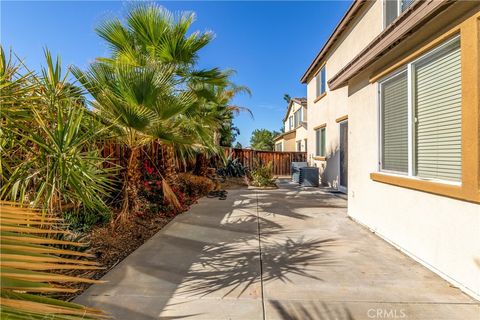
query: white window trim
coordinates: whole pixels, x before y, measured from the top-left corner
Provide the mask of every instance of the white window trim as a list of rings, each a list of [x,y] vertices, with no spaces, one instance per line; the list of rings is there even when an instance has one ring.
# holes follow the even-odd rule
[[[414,69],[414,65],[420,61],[427,59],[450,45],[454,42],[459,40],[460,35],[457,35],[410,62],[398,70],[378,80],[377,101],[378,109],[378,127],[379,131],[378,142],[378,171],[389,175],[396,176],[405,177],[421,181],[428,181],[457,186],[462,186],[462,180],[456,181],[432,178],[425,178],[414,175],[415,171],[415,156],[414,151],[415,147],[414,124],[415,121],[414,116],[413,95],[414,81],[412,81],[412,76]],[[382,138],[382,134],[383,130],[382,125],[382,87],[382,83],[387,81],[403,72],[407,72],[408,100],[408,167],[408,173],[382,169],[382,164],[383,152],[382,147],[383,143]]]
[[[281,150],[276,150],[274,151],[278,151],[282,152],[283,150],[283,141],[279,141],[281,142],[277,142],[275,145],[275,150],[279,144]]]
[[[314,130],[315,134],[315,145],[314,155],[317,157],[326,157],[327,152],[326,149],[326,142],[327,144],[326,137],[326,130],[325,126]],[[322,136],[321,138],[322,130],[324,131],[325,139],[324,153],[322,156],[321,151],[321,144]],[[320,134],[319,140],[320,139],[318,146],[319,146],[319,150],[317,150],[317,130]]]

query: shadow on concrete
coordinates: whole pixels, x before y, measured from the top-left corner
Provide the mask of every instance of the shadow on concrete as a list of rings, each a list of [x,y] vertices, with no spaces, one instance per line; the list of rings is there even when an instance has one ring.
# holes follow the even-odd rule
[[[307,302],[282,301],[273,300],[269,301],[270,306],[279,317],[276,319],[293,320],[355,320],[349,309],[345,307],[336,307],[328,305],[324,302],[319,303]]]
[[[239,303],[238,308],[242,308],[241,303],[258,305],[260,309],[250,314],[261,319],[262,315],[261,303],[262,295],[261,282],[277,279],[288,282],[291,275],[297,275],[321,281],[318,277],[311,274],[311,268],[328,267],[336,262],[329,253],[329,247],[335,245],[335,239],[309,239],[288,237],[289,231],[281,225],[261,215],[282,215],[298,219],[306,219],[311,217],[295,212],[301,204],[295,207],[285,205],[280,209],[273,203],[258,202],[259,192],[244,190],[236,190],[229,193],[227,200],[204,199],[188,213],[178,216],[166,227],[107,274],[104,279],[110,283],[93,286],[75,301],[94,307],[101,308],[118,319],[176,319],[194,317],[202,317],[215,312],[200,305],[202,297],[216,298],[220,304]],[[313,206],[328,206],[326,195],[325,200],[321,200]],[[260,257],[259,242],[260,233],[262,241]],[[280,190],[279,196],[285,196],[284,191]],[[275,239],[277,235],[281,235],[278,240],[268,240]],[[252,319],[248,314],[242,317]],[[265,198],[272,196],[266,193]],[[260,216],[257,211],[263,210]]]
[[[328,266],[335,263],[334,259],[329,255],[328,247],[334,245],[335,239],[324,239],[306,240],[302,238],[297,240],[289,239],[278,241],[262,242],[262,250],[261,261],[257,250],[253,250],[247,247],[239,247],[234,243],[206,246],[196,263],[201,267],[194,271],[189,272],[184,279],[180,292],[184,294],[202,297],[224,289],[228,289],[222,294],[222,298],[233,295],[238,298],[245,293],[250,286],[261,281],[267,281],[276,279],[285,282],[289,281],[289,276],[298,275],[317,280],[321,279],[309,273],[313,266],[317,272],[319,266]],[[262,273],[254,271],[252,267],[262,263]]]

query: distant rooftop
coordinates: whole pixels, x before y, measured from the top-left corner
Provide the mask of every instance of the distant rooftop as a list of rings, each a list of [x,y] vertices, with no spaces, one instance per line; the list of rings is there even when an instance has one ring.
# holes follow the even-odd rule
[[[307,103],[307,98],[305,97],[293,97],[295,98],[291,98],[291,100],[302,105],[306,105]]]

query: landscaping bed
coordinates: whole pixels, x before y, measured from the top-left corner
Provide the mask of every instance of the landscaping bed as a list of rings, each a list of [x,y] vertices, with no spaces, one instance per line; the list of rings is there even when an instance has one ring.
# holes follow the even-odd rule
[[[116,224],[110,223],[92,228],[88,231],[77,235],[82,238],[82,242],[89,243],[86,252],[94,255],[102,269],[92,270],[72,270],[61,272],[66,275],[72,275],[99,280],[119,263],[148,240],[178,215],[188,211],[191,205],[197,203],[199,198],[206,196],[215,184],[209,178],[185,174],[181,174],[179,180],[182,185],[182,190],[188,191],[188,194],[177,190],[182,206],[179,210],[160,202],[154,203],[144,200],[142,211],[132,216],[128,221]],[[230,177],[215,187],[222,189],[234,189],[245,188],[247,185],[244,178]],[[77,283],[69,286],[80,290],[76,292],[59,296],[63,300],[72,300],[88,288],[91,284]],[[206,179],[212,182],[210,184]]]

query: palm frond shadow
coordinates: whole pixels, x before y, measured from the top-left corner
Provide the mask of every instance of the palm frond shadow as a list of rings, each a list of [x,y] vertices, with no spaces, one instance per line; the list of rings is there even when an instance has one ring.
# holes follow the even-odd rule
[[[262,241],[262,251],[261,258],[258,252],[258,248],[252,247],[256,244],[242,246],[237,243],[228,243],[217,245],[207,245],[184,279],[178,293],[189,296],[205,296],[217,292],[222,292],[223,297],[232,295],[240,298],[247,290],[256,291],[253,286],[261,281],[267,282],[274,280],[279,280],[283,282],[291,282],[291,276],[300,276],[322,281],[319,277],[312,272],[314,268],[318,273],[318,267],[334,265],[336,261],[330,256],[328,247],[335,245],[335,239],[295,239],[287,238],[286,240],[270,241]],[[260,262],[263,266],[260,273]]]
[[[316,236],[300,237],[297,229],[292,229],[279,222],[285,219],[312,219],[312,215],[295,214],[313,205],[300,205],[294,210],[290,208],[276,209],[275,199],[263,208],[257,207],[259,203],[255,193],[238,194],[232,191],[226,200],[209,199],[198,207],[208,207],[208,213],[198,210],[178,217],[158,238],[148,242],[132,256],[129,263],[122,263],[116,269],[111,271],[109,279],[117,281],[118,286],[109,288],[97,286],[90,291],[90,295],[108,297],[115,295],[141,296],[144,304],[150,305],[148,311],[144,308],[122,304],[114,299],[105,298],[111,305],[105,306],[106,300],[102,301],[102,307],[116,315],[124,315],[118,312],[117,305],[138,318],[159,315],[166,319],[191,318],[199,314],[188,314],[189,308],[203,297],[225,299],[246,298],[253,301],[261,299],[261,282],[267,284],[271,281],[282,283],[294,282],[304,278],[322,282],[322,270],[326,270],[341,263],[336,256],[334,247],[339,244],[339,240],[328,237],[322,238]],[[141,275],[142,281],[131,279],[132,274]],[[156,286],[162,286],[161,295],[158,295]],[[281,215],[281,219],[275,219],[272,214]],[[215,311],[200,310],[201,314]],[[158,257],[168,257],[167,261]]]

